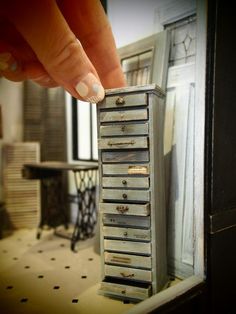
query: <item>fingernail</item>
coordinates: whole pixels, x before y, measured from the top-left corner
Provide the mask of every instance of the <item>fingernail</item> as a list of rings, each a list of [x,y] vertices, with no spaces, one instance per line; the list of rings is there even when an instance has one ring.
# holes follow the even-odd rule
[[[12,55],[11,53],[6,52],[4,53],[0,53],[0,70],[5,71],[10,71],[15,72],[17,70],[18,66],[17,62],[16,61]]]
[[[81,97],[86,101],[93,103],[96,103],[104,99],[105,94],[104,90],[101,84],[97,78],[92,73],[88,73],[82,80],[78,82],[78,83],[75,87],[75,89],[79,95]]]

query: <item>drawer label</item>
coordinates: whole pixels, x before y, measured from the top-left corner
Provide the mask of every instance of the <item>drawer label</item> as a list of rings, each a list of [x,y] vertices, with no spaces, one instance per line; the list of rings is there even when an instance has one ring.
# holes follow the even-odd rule
[[[138,165],[140,166],[129,166],[128,169],[128,174],[148,174],[148,167],[146,166],[142,166]]]
[[[131,262],[131,258],[129,258],[122,256],[117,256],[113,255],[110,260],[110,262],[119,263],[125,264],[123,263],[130,264]]]
[[[106,252],[104,252],[105,263],[110,264],[120,265],[123,266],[127,265],[131,267],[133,267],[151,269],[152,264],[151,261],[151,257],[149,256],[134,255],[118,253]]]

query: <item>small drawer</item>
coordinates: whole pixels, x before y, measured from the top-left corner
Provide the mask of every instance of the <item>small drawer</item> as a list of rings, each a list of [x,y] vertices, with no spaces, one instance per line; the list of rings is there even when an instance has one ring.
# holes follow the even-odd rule
[[[147,109],[140,109],[138,110],[124,110],[108,111],[100,112],[100,122],[111,122],[132,121],[147,120],[148,118],[148,113]]]
[[[105,281],[106,279],[102,282],[99,291],[102,294],[113,296],[119,296],[123,298],[125,297],[125,298],[137,300],[144,300],[151,296],[152,291],[151,286],[150,284],[147,284],[136,282],[133,283],[118,279],[115,279],[109,278],[109,281]]]
[[[146,202],[150,201],[150,192],[145,190],[139,191],[141,190],[127,190],[109,189],[102,189],[102,199],[107,200],[127,201],[128,202],[132,201],[135,202]]]
[[[109,96],[104,99],[104,101],[99,104],[99,107],[102,108],[114,108],[138,106],[142,106],[147,105],[147,95],[143,93],[139,93],[141,94],[122,95],[116,96]]]
[[[117,253],[109,252],[105,252],[104,255],[105,263],[110,264],[125,266],[132,267],[142,268],[151,269],[151,257],[147,256],[143,256],[126,254]]]
[[[150,216],[130,216],[126,215],[108,214],[103,214],[103,217],[102,217],[104,225],[130,227],[140,228],[149,229],[150,227]]]
[[[150,235],[150,230],[148,229],[143,229],[123,228],[115,227],[103,226],[103,233],[104,237],[109,238],[120,238],[124,239],[133,240],[150,241],[151,236]]]
[[[141,188],[145,189],[149,188],[149,178],[147,177],[142,178],[144,177],[139,178],[135,177],[103,177],[102,180],[102,186],[105,187],[111,187],[134,188]]]
[[[142,150],[138,151],[134,151],[130,150],[128,151],[112,151],[114,152],[108,151],[110,152],[104,151],[102,153],[102,161],[105,162],[115,163],[122,162],[148,162],[149,160],[149,153],[147,150],[143,151]]]
[[[118,149],[131,149],[144,148],[148,148],[148,138],[146,137],[119,137],[115,138],[104,138],[98,139],[98,149],[113,149],[111,150]]]
[[[133,280],[137,280],[141,281],[150,282],[152,281],[152,272],[148,270],[143,270],[132,268],[115,266],[109,265],[105,265],[104,270],[105,276],[109,276],[119,278]]]
[[[106,175],[149,175],[149,164],[106,164],[102,165],[103,174]]]
[[[107,251],[125,252],[133,254],[144,255],[151,255],[151,244],[149,243],[138,242],[130,241],[113,240],[109,240],[105,239],[104,242],[104,250]]]
[[[116,214],[129,215],[142,216],[146,216],[150,215],[150,205],[148,204],[134,204],[106,203],[100,203],[99,205],[99,209],[101,213],[106,214]]]
[[[130,135],[147,135],[149,131],[149,128],[148,123],[138,123],[126,124],[128,123],[124,124],[106,125],[104,125],[100,126],[100,135],[101,137],[109,136]]]

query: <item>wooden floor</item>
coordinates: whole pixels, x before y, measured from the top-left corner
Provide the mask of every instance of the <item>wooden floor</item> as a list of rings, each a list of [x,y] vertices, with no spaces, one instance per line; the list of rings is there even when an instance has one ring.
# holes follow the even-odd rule
[[[78,249],[78,253],[73,253],[70,249],[70,241],[54,235],[53,231],[44,231],[40,240],[36,240],[36,230],[20,230],[1,240],[0,241],[0,314],[33,314],[37,313],[42,314],[65,314],[82,313],[94,314],[98,313],[109,314],[123,313],[133,306],[133,304],[111,299],[97,294],[100,278],[100,256],[95,252],[94,247],[93,239],[79,242]]]

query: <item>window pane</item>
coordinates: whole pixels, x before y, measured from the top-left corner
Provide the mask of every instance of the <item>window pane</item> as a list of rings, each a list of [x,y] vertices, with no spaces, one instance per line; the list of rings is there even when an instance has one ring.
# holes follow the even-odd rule
[[[90,140],[91,135],[90,114],[90,104],[85,102],[79,101],[77,101],[78,111],[78,159],[91,159],[91,149]]]
[[[98,160],[98,154],[97,137],[97,115],[96,104],[91,104],[92,108],[92,150],[93,154],[92,159]]]

